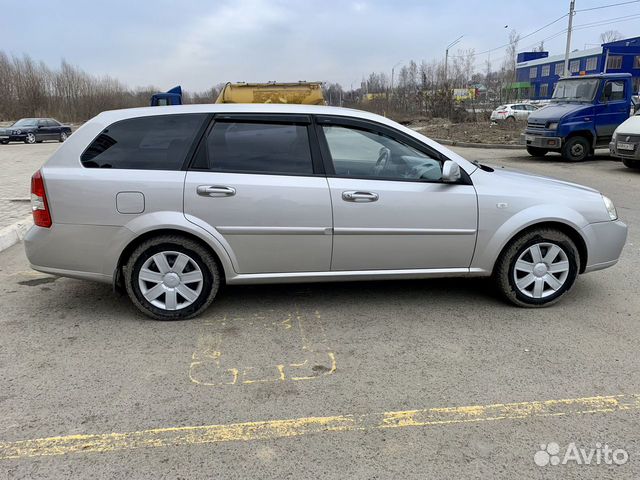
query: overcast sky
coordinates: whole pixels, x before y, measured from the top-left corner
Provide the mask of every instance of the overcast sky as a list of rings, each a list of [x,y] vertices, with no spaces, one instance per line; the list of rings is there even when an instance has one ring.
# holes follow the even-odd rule
[[[222,81],[282,81],[315,80],[338,82],[346,88],[357,86],[363,76],[372,71],[390,72],[396,63],[443,58],[446,45],[462,34],[464,39],[453,50],[474,48],[479,52],[505,44],[510,30],[515,29],[524,36],[568,12],[569,0],[486,0],[482,1],[356,0],[181,0],[126,0],[0,0],[0,49],[11,55],[27,54],[55,68],[63,58],[93,74],[110,74],[132,87],[150,85],[166,89],[178,84],[189,90],[204,90]],[[640,36],[640,18],[618,23],[579,29],[574,34],[572,49],[578,49],[599,43],[599,33],[609,29],[618,30],[626,36]],[[577,13],[574,22],[577,26],[609,19],[619,22],[629,15],[640,14],[640,2],[626,5]],[[565,18],[520,43],[522,50],[567,27]],[[561,35],[544,43],[551,55],[564,53],[565,36]],[[625,0],[576,0],[576,10],[620,2]],[[505,55],[503,48],[491,53],[492,60],[497,63]],[[476,67],[481,68],[487,58],[485,54],[477,58]]]

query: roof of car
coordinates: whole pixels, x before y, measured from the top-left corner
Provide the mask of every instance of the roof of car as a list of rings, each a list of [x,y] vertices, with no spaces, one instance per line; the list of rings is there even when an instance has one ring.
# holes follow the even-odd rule
[[[367,119],[388,124],[392,122],[385,117],[364,111],[339,107],[292,104],[192,104],[190,105],[164,106],[145,107],[106,111],[98,115],[95,119],[107,123],[129,118],[156,115],[195,113],[220,113],[281,114],[305,114],[346,116]]]

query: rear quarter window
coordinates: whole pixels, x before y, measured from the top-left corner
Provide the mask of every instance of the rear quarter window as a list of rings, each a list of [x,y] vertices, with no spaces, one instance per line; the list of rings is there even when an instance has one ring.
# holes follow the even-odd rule
[[[85,168],[94,168],[136,169],[147,170],[180,170],[184,163],[186,156],[208,114],[175,114],[134,118],[121,121],[109,126],[98,135],[81,156],[81,162]]]

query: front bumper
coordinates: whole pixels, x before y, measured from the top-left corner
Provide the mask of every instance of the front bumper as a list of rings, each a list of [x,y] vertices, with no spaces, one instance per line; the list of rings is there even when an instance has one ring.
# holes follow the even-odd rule
[[[640,160],[640,143],[631,143],[635,146],[634,150],[621,150],[618,146],[618,141],[614,141],[609,143],[609,151],[612,156],[620,158],[624,158],[636,160]],[[627,143],[626,141],[622,143]]]
[[[588,258],[585,273],[603,269],[615,265],[619,258],[626,241],[628,228],[626,224],[619,220],[614,220],[590,224],[583,228],[583,236],[587,243]]]
[[[9,133],[0,133],[0,141],[4,141],[15,142],[19,141],[21,142],[25,141],[26,137],[26,133],[17,134]]]
[[[527,130],[524,135],[525,145],[538,148],[542,148],[550,150],[557,150],[561,149],[562,145],[562,137],[556,136],[552,134],[542,134],[539,132],[534,133]]]

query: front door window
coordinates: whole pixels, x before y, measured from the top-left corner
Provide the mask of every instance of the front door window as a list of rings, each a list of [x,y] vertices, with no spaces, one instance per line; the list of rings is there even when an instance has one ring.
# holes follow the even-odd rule
[[[424,153],[382,134],[366,130],[340,126],[323,126],[323,131],[332,157],[336,175],[346,177],[399,180],[430,181],[440,181],[442,174],[442,166],[440,161],[432,158]]]

